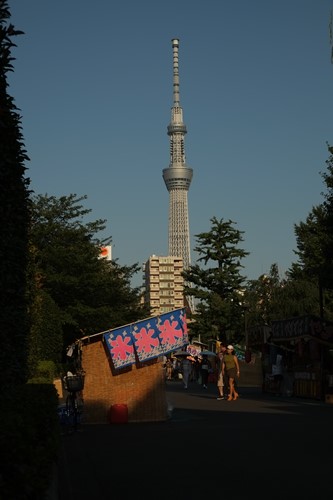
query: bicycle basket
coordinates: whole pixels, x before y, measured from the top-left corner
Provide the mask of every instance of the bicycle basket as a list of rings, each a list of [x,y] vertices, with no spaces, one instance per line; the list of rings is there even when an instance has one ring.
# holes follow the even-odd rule
[[[75,392],[83,390],[84,386],[84,376],[82,375],[74,375],[72,376],[66,376],[64,379],[65,385],[65,389],[70,392]]]

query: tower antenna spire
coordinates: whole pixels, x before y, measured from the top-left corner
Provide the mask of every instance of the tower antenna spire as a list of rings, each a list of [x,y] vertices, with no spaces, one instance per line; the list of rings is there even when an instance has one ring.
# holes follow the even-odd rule
[[[172,41],[173,53],[173,105],[176,107],[180,106],[179,80],[179,58],[178,54],[179,50],[179,40],[177,39],[173,39]]]

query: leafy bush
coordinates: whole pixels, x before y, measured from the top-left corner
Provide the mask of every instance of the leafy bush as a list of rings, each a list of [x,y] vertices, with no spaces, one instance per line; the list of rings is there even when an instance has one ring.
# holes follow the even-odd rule
[[[28,383],[36,383],[37,380],[40,380],[37,383],[52,383],[56,376],[56,366],[54,362],[46,360],[42,360],[37,363],[37,366],[33,375],[33,378],[29,379]]]

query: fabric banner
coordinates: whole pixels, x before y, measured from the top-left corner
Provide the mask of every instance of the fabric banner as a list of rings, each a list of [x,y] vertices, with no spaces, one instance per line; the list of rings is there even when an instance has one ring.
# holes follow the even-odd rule
[[[157,357],[163,353],[160,342],[159,337],[159,331],[157,327],[157,323],[156,318],[150,318],[150,319],[143,321],[138,322],[133,324],[133,337],[135,348],[139,361],[143,361],[151,359]]]
[[[135,363],[135,354],[133,338],[131,332],[131,326],[129,325],[126,327],[122,327],[108,332],[104,334],[104,338],[106,342],[113,363],[115,368],[122,368]]]
[[[115,368],[122,368],[135,363],[137,358],[141,362],[146,361],[168,353],[178,349],[188,344],[188,333],[185,308],[176,310],[127,325],[105,333],[104,336],[111,358]]]
[[[159,316],[158,321],[159,337],[163,354],[166,354],[182,347],[189,343],[185,309],[183,308]]]

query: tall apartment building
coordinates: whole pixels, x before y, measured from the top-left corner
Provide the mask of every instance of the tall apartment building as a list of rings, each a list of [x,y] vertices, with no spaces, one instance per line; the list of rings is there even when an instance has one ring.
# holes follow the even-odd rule
[[[145,302],[150,305],[152,315],[162,314],[172,310],[184,307],[184,281],[181,274],[183,270],[183,261],[182,257],[164,256],[166,257],[151,255],[144,265],[145,293]]]

